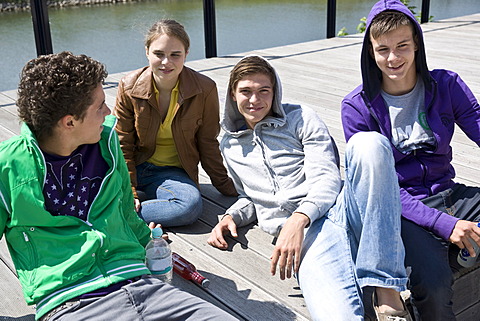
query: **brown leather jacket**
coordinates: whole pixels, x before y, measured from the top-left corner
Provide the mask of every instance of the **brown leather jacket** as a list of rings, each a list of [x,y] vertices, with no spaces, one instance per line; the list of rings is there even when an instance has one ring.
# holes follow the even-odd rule
[[[198,165],[200,161],[207,174],[218,191],[225,195],[233,196],[237,195],[232,180],[228,177],[219,148],[217,137],[219,133],[219,103],[216,85],[213,80],[185,66],[179,76],[179,90],[178,103],[180,107],[172,122],[172,132],[181,165],[188,174],[190,178],[198,184]],[[135,197],[137,197],[136,189],[137,183],[136,166],[148,160],[154,153],[156,146],[156,136],[161,122],[159,110],[152,84],[152,71],[150,67],[144,67],[130,73],[120,80],[114,113],[118,120],[116,128],[131,177],[132,187]]]

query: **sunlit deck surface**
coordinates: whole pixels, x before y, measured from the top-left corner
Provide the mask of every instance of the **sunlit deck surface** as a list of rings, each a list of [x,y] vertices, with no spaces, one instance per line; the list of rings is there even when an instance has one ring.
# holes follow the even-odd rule
[[[211,280],[209,289],[202,289],[176,275],[174,281],[177,286],[210,301],[243,320],[309,320],[309,315],[300,291],[294,279],[283,281],[270,275],[269,266],[273,238],[260,230],[257,226],[241,228],[237,240],[229,239],[229,249],[223,251],[210,247],[206,242],[210,231],[224,211],[234,200],[222,196],[210,185],[208,177],[202,171],[201,178],[201,189],[204,196],[204,213],[200,220],[192,226],[174,229],[170,233],[172,249],[194,263],[201,273]],[[283,88],[283,101],[313,107],[326,123],[343,156],[345,146],[340,117],[340,105],[342,98],[361,82],[359,60],[363,35],[352,35],[344,37],[314,41],[248,52],[230,56],[186,62],[188,66],[214,79],[218,86],[222,109],[224,101],[229,72],[234,64],[244,55],[254,53],[268,58],[277,70],[282,80]],[[480,13],[423,24],[429,69],[442,68],[456,70],[480,100]],[[0,267],[0,320],[33,320],[34,309],[25,305],[3,240],[0,252],[2,263]],[[480,180],[480,150],[458,128],[452,143],[454,154],[453,162],[457,172],[456,181],[471,185],[478,185]],[[20,126],[17,119],[15,102],[16,90],[0,92],[0,142],[19,133]],[[118,82],[126,73],[110,74],[105,87],[108,106],[114,106]],[[478,312],[472,312],[473,308],[454,301],[459,320],[479,320]]]

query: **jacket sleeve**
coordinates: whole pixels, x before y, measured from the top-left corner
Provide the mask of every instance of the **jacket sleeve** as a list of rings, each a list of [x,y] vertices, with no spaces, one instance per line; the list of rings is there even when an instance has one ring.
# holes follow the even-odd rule
[[[117,123],[115,129],[117,131],[120,141],[120,145],[127,164],[131,183],[131,187],[135,198],[139,198],[136,191],[137,182],[137,178],[134,158],[135,154],[136,130],[135,129],[135,114],[131,99],[126,92],[124,82],[122,79],[119,83],[119,87],[117,93],[116,102],[113,113],[117,119]]]
[[[3,188],[0,188],[0,241],[3,236],[8,218],[9,215],[7,211],[7,206],[5,198],[5,195],[3,195]],[[1,183],[0,181],[0,183],[2,185]]]
[[[438,79],[441,92],[437,93],[443,104],[450,102],[456,123],[470,139],[480,146],[480,108],[477,100],[469,88],[463,81],[458,74],[450,71],[441,70],[437,70],[433,73],[439,73]],[[429,207],[414,198],[405,190],[401,189],[402,213],[403,217],[410,220],[439,236],[445,240],[449,239],[452,232],[458,219],[445,213]]]
[[[407,219],[443,238],[444,240],[448,240],[453,230],[458,219],[436,209],[428,207],[420,201],[416,199],[404,189],[400,187],[400,198],[402,205],[402,216]]]
[[[2,148],[6,145],[2,145],[4,146],[0,146],[0,161],[2,165],[0,172],[0,216],[0,239],[2,238],[11,212],[11,190],[9,186],[8,180],[8,175],[4,174],[4,169],[9,167],[5,167],[4,157],[11,157],[11,153]]]
[[[212,183],[218,191],[227,196],[237,196],[238,194],[232,181],[227,174],[219,148],[219,143],[217,139],[220,130],[219,121],[219,100],[216,86],[214,84],[209,92],[205,94],[205,105],[204,107],[202,123],[197,132],[197,147],[199,151],[200,159],[202,166],[211,179]]]
[[[469,138],[479,146],[480,146],[480,108],[479,103],[470,89],[458,75],[454,73],[454,81],[451,85],[452,97],[454,99],[453,104],[455,120],[456,123]]]
[[[304,154],[304,171],[306,178],[306,183],[309,189],[307,194],[300,203],[296,211],[306,214],[312,222],[325,215],[328,210],[334,205],[341,188],[341,180],[339,170],[337,166],[333,142],[326,126],[315,111],[309,108],[301,108],[302,116],[296,118],[301,120],[301,124],[289,123],[295,127],[291,129],[295,131],[303,146]]]
[[[122,178],[122,188],[123,192],[122,207],[123,212],[128,223],[130,227],[137,237],[138,241],[142,246],[146,246],[146,245],[150,239],[150,235],[151,231],[145,222],[140,218],[135,210],[133,196],[131,188],[130,178],[125,160],[121,149],[119,144],[117,140],[115,140],[115,144],[117,147],[117,168]]]
[[[350,100],[344,99],[341,105],[341,117],[344,134],[347,143],[355,133],[359,132],[372,131],[373,129],[369,128],[368,123],[365,118],[365,116]],[[363,107],[367,109],[362,100]]]

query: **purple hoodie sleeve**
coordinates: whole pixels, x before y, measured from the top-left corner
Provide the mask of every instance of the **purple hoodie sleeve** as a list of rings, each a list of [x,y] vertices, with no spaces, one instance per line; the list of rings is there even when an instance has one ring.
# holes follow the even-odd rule
[[[341,115],[342,125],[346,142],[348,142],[351,136],[358,132],[372,131],[367,121],[364,116],[365,111],[363,112],[358,109],[360,108],[367,109],[363,101],[363,100],[356,98],[354,103],[348,96],[343,99],[341,106]]]
[[[402,216],[407,219],[428,230],[448,241],[458,219],[445,213],[429,207],[425,205],[420,201],[414,198],[404,189],[400,187],[400,198],[402,205]]]
[[[450,71],[443,71],[450,75],[453,81],[449,83],[449,87],[452,97],[454,97],[453,105],[455,116],[455,121],[466,135],[480,147],[480,107],[478,102],[471,90],[457,73]],[[434,71],[438,73],[442,71]]]

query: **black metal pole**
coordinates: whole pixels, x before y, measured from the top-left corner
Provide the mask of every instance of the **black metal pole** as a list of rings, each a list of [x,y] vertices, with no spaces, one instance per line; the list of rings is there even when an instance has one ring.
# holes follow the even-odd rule
[[[52,43],[50,30],[48,14],[48,10],[46,0],[30,0],[32,17],[33,26],[36,45],[37,53],[38,56],[42,55],[51,54],[53,53]]]
[[[327,7],[327,38],[332,38],[336,36],[336,30],[335,32],[336,26],[336,0],[328,0]]]
[[[216,33],[215,10],[215,5],[214,0],[203,0],[203,4],[204,22],[205,46],[205,52],[206,58],[217,57]]]
[[[429,21],[429,20],[430,0],[422,0],[421,18],[421,23],[425,23]]]

